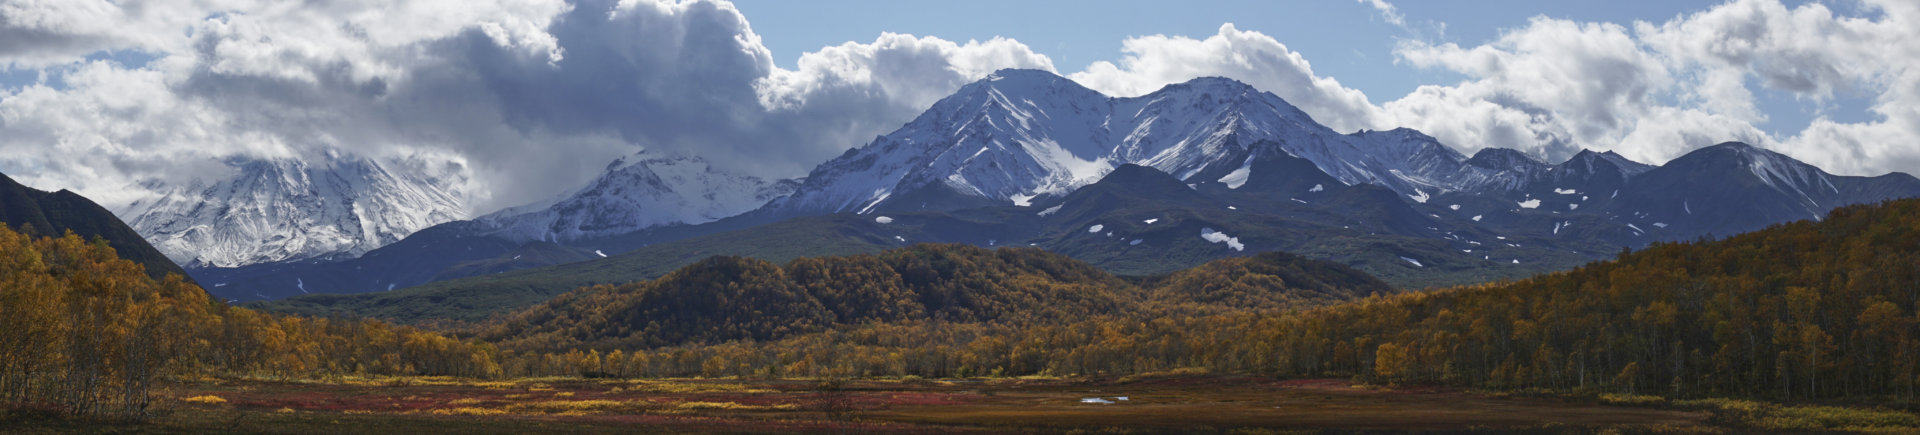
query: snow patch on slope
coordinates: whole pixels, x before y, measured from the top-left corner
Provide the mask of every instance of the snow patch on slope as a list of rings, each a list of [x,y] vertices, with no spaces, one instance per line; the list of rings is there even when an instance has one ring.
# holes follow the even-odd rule
[[[1218,182],[1225,184],[1230,189],[1237,189],[1246,183],[1250,175],[1253,157],[1248,157],[1246,161],[1242,166],[1219,179]]]
[[[1225,233],[1221,232],[1217,232],[1210,228],[1203,228],[1201,232],[1201,238],[1211,243],[1224,243],[1231,249],[1238,251],[1244,251],[1245,245],[1240,242],[1237,237],[1231,237]]]

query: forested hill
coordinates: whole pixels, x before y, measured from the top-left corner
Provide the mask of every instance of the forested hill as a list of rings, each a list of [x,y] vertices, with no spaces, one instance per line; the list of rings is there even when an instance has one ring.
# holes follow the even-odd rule
[[[1920,368],[1920,199],[1840,208],[1821,221],[1795,222],[1716,241],[1657,244],[1614,260],[1521,281],[1376,297],[1293,312],[1205,309],[1261,303],[1261,293],[1220,288],[1269,288],[1262,276],[1284,276],[1284,298],[1268,307],[1306,306],[1365,293],[1364,279],[1318,283],[1265,269],[1267,257],[1221,261],[1175,275],[1116,289],[1103,298],[1043,299],[1043,312],[1076,313],[1116,301],[1142,301],[1149,311],[1120,311],[1061,322],[1016,325],[912,322],[861,325],[777,339],[680,345],[608,357],[600,367],[658,376],[716,376],[761,373],[950,376],[989,372],[1009,375],[1127,373],[1199,366],[1217,373],[1250,373],[1289,378],[1351,376],[1374,382],[1439,383],[1497,389],[1542,389],[1799,400],[1805,398],[1915,396]],[[519,321],[554,321],[540,336],[505,337],[517,324],[492,330],[511,347],[601,349],[617,341],[577,341],[578,337],[643,340],[642,327],[600,320],[638,306],[663,306],[651,295],[664,281],[581,291],[569,297],[609,302],[571,303],[523,312]],[[1008,281],[1041,288],[1057,284],[1031,273]],[[901,286],[904,307],[923,307],[913,286]],[[909,249],[866,260],[877,263],[925,254]],[[1200,311],[1150,311],[1184,304]],[[1016,250],[993,254],[1016,257],[1040,255]],[[565,361],[603,361],[589,353]],[[567,314],[547,313],[566,306],[576,310]],[[1343,274],[1307,273],[1324,278]]]
[[[479,337],[510,348],[533,349],[591,348],[598,349],[634,349],[746,339],[771,340],[848,325],[932,322],[1028,325],[1074,323],[1098,316],[1132,316],[1160,313],[1203,314],[1229,312],[1264,312],[1324,305],[1395,291],[1389,285],[1345,266],[1278,253],[1219,261],[1139,286],[1075,259],[1034,248],[987,249],[961,244],[923,244],[873,255],[797,259],[782,267],[763,260],[737,257],[712,257],[654,280],[616,286],[604,285],[579,289],[480,327]]]
[[[163,279],[168,273],[186,277],[184,270],[153,247],[138,233],[106,209],[88,199],[70,191],[47,192],[24,186],[0,173],[0,223],[5,223],[10,229],[35,235],[57,237],[70,231],[85,239],[102,238],[121,257],[142,265],[149,276],[155,279]]]
[[[1682,396],[1699,395],[1794,398],[1899,394],[1913,398],[1920,367],[1920,324],[1914,313],[1920,301],[1920,200],[1902,200],[1882,204],[1842,207],[1822,221],[1795,222],[1718,241],[1659,244],[1612,261],[1521,281],[1320,309],[1268,324],[1259,338],[1282,350],[1275,372],[1286,376],[1341,372],[1401,380],[1458,382],[1496,387],[1601,388]]]
[[[218,376],[335,379],[345,374],[364,375],[425,374],[492,377],[501,373],[492,346],[452,340],[433,333],[371,321],[305,318],[262,314],[221,303],[176,273],[157,280],[143,274],[152,270],[122,257],[104,241],[88,242],[72,232],[57,238],[20,234],[0,224],[0,418],[6,410],[23,408],[52,410],[71,415],[138,418],[149,414],[153,390],[159,382],[178,377],[205,379]]]

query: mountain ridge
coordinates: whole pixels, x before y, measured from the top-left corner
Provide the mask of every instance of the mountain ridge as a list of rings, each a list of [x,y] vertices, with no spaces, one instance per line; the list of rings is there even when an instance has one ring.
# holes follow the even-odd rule
[[[478,338],[516,349],[564,348],[639,349],[741,340],[767,341],[849,325],[896,322],[998,323],[1015,325],[1064,323],[1094,315],[1161,310],[1272,312],[1395,293],[1391,288],[1369,276],[1340,265],[1277,253],[1211,262],[1204,267],[1155,279],[1145,286],[1132,284],[1083,262],[1040,249],[1013,247],[989,249],[963,244],[920,244],[867,255],[799,258],[780,264],[758,259],[726,256],[709,257],[654,279],[615,286],[582,287],[531,307],[498,317],[472,332]]]
[[[101,238],[121,257],[142,265],[148,275],[156,279],[161,279],[170,274],[188,278],[187,272],[150,244],[133,229],[108,210],[79,194],[63,189],[51,193],[22,185],[4,174],[0,174],[0,221],[16,231],[33,236],[59,236],[69,231],[88,239]]]
[[[146,186],[164,191],[161,196],[128,204],[119,214],[173,260],[191,267],[230,267],[270,262],[353,257],[392,243],[426,227],[464,217],[466,213],[463,199],[451,184],[459,178],[457,174],[427,175],[391,171],[377,160],[328,152],[320,163],[310,163],[297,159],[231,159],[224,163],[237,172],[233,177],[174,186],[149,181]]]
[[[739,215],[700,224],[678,224],[559,242],[561,247],[598,257],[790,220],[844,213],[901,220],[880,245],[931,240],[977,244],[1024,243],[1057,248],[1118,271],[1145,272],[1156,264],[1186,264],[1221,254],[1210,247],[1183,247],[1176,261],[1138,245],[1114,248],[1065,236],[1070,225],[1122,224],[1045,217],[1066,198],[1131,163],[1157,171],[1210,199],[1177,206],[1134,195],[1127,206],[1087,207],[1102,210],[1131,207],[1190,217],[1207,224],[1189,230],[1229,234],[1243,248],[1308,250],[1317,258],[1340,258],[1402,284],[1432,271],[1383,269],[1379,261],[1484,268],[1490,278],[1526,260],[1563,268],[1650,243],[1748,231],[1848,204],[1920,195],[1920,181],[1897,173],[1869,179],[1812,172],[1831,187],[1807,206],[1786,210],[1740,208],[1779,202],[1792,173],[1755,172],[1749,163],[1728,163],[1743,168],[1711,177],[1689,174],[1687,161],[1741,159],[1747,154],[1697,150],[1665,166],[1644,165],[1609,151],[1586,150],[1552,164],[1515,150],[1483,149],[1468,158],[1432,136],[1407,128],[1337,134],[1276,96],[1226,78],[1199,78],[1135,98],[1110,98],[1046,71],[1004,70],[967,85],[895,131],[819,165],[788,194]],[[463,270],[498,272],[578,256],[544,255],[532,262],[508,252],[536,237],[502,238],[482,233],[465,236],[497,238],[502,246],[463,253],[436,248],[417,252],[457,256]],[[1720,198],[1728,216],[1694,215],[1692,196]],[[1808,166],[1770,152],[1752,153],[1784,167]],[[407,279],[400,286],[467,274],[452,271]],[[1336,239],[1347,253],[1299,242]],[[1559,254],[1498,251],[1551,245]],[[375,292],[399,279],[359,285]],[[362,264],[326,273],[360,274]],[[1257,212],[1240,218],[1221,213],[1235,210]],[[296,281],[280,277],[273,285],[288,286]],[[1045,225],[1044,229],[1011,228],[1022,225]],[[1410,255],[1379,257],[1388,250]],[[277,294],[300,294],[286,287]]]
[[[482,216],[473,220],[496,228],[488,232],[515,242],[543,241],[550,242],[568,242],[597,237],[615,236],[672,224],[699,224],[737,215],[789,194],[798,184],[793,180],[768,181],[757,177],[723,171],[699,157],[679,155],[658,155],[644,150],[611,162],[602,174],[551,205],[517,207]]]

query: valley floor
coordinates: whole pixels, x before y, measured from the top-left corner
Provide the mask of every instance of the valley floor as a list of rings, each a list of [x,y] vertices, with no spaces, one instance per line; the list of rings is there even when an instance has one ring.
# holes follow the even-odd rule
[[[434,378],[350,379],[324,383],[212,380],[174,384],[155,402],[155,418],[136,424],[76,422],[15,411],[0,420],[0,433],[399,433],[418,434],[634,432],[707,433],[874,433],[1091,432],[1110,433],[1432,432],[1555,433],[1564,432],[1727,433],[1788,428],[1761,424],[1792,424],[1789,413],[1765,410],[1801,409],[1743,402],[1713,401],[1688,406],[1644,396],[1591,398],[1490,394],[1442,388],[1381,388],[1349,385],[1345,380],[1275,380],[1249,377],[1175,376],[1140,379],[1072,380],[1055,379],[899,380],[828,383],[816,380],[623,380],[556,378],[490,382]],[[1794,415],[1811,418],[1844,414],[1832,429],[1866,425],[1883,432],[1918,430],[1912,413],[1824,407]]]

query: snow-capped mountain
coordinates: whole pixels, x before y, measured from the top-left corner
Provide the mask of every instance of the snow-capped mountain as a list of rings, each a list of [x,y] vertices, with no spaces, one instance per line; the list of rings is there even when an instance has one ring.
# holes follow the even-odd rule
[[[1630,178],[1651,170],[1653,166],[1632,161],[1610,151],[1604,153],[1585,149],[1563,163],[1548,165],[1516,151],[1507,149],[1484,149],[1467,161],[1477,178],[1467,184],[1469,188],[1440,196],[1440,202],[1449,203],[1492,201],[1500,204],[1519,203],[1540,204],[1529,208],[1545,207],[1550,210],[1576,210],[1582,206],[1594,207],[1604,205],[1603,201],[1618,198],[1618,192]],[[1600,200],[1592,199],[1599,194]],[[1536,198],[1542,202],[1533,203]]]
[[[463,175],[456,173],[433,174],[420,171],[391,171],[375,160],[329,152],[323,161],[235,159],[225,163],[236,172],[232,177],[172,187],[149,181],[147,187],[165,192],[158,198],[139,201],[122,208],[119,215],[129,217],[130,225],[170,258],[187,267],[233,267],[258,263],[318,258],[351,257],[398,240],[428,226],[463,218],[467,212],[455,186]]]
[[[1547,165],[1531,156],[1516,150],[1504,148],[1483,148],[1471,157],[1467,162],[1470,165],[1497,171],[1527,172],[1544,169]]]
[[[1411,128],[1338,134],[1276,96],[1228,79],[1200,78],[1136,98],[1110,98],[1045,71],[1003,70],[961,89],[900,128],[817,166],[803,181],[771,181],[721,170],[697,158],[637,154],[609,165],[605,175],[552,203],[524,206],[474,220],[443,224],[351,261],[321,264],[274,264],[202,277],[203,282],[230,282],[229,297],[269,299],[304,293],[319,283],[325,292],[385,291],[453,277],[611,257],[639,249],[663,258],[763,254],[767,242],[807,250],[821,230],[834,234],[829,250],[928,242],[1038,246],[1144,274],[1171,264],[1272,250],[1301,251],[1414,281],[1432,272],[1484,278],[1555,270],[1654,242],[1739,233],[1786,221],[1811,218],[1836,206],[1920,195],[1920,180],[1900,173],[1871,178],[1834,176],[1776,153],[1740,144],[1708,147],[1656,168],[1609,152],[1586,151],[1554,164],[1512,149],[1483,149],[1470,158]]]
[[[1912,196],[1920,189],[1920,181],[1906,174],[1895,173],[1874,177],[1838,176],[1778,153],[1743,143],[1729,142],[1697,150],[1658,167],[1633,176],[1621,189],[1619,195],[1630,200],[1616,201],[1608,207],[1611,213],[1631,219],[1642,229],[1657,221],[1659,227],[1691,235],[1704,234],[1728,235],[1759,229],[1775,223],[1804,219],[1821,220],[1830,209],[1846,205]]]
[[[792,180],[769,181],[758,177],[724,171],[697,157],[658,155],[643,151],[611,162],[602,175],[553,204],[545,206],[524,206],[493,213],[475,220],[494,228],[493,235],[520,242],[533,241],[568,242],[591,238],[619,235],[670,224],[700,224],[736,215],[760,207],[770,200],[790,194],[798,183]]]
[[[718,169],[701,158],[659,155],[642,152],[612,162],[602,174],[581,187],[549,203],[535,203],[499,211],[471,220],[451,221],[420,230],[405,239],[373,249],[356,258],[332,262],[277,262],[238,267],[195,269],[195,278],[213,284],[212,293],[233,300],[267,300],[312,293],[354,293],[392,290],[450,278],[565,263],[614,255],[651,240],[644,234],[657,229],[673,233],[659,237],[687,237],[719,231],[675,227],[705,223],[745,212],[791,192],[798,182],[791,180],[771,181]],[[639,237],[631,243],[607,242],[622,237]]]
[[[1783,155],[1739,143],[1708,147],[1658,168],[1609,152],[1585,151],[1553,165],[1514,150],[1486,149],[1469,158],[1425,133],[1405,128],[1338,134],[1273,94],[1224,78],[1199,78],[1135,98],[1111,98],[1045,71],[1003,70],[965,86],[901,128],[818,166],[792,196],[771,202],[756,214],[765,219],[847,212],[862,214],[960,210],[985,206],[1047,204],[1126,163],[1151,167],[1197,189],[1251,189],[1296,201],[1337,184],[1386,188],[1354,191],[1353,196],[1392,193],[1423,211],[1384,210],[1376,215],[1398,218],[1396,232],[1427,237],[1440,226],[1421,222],[1448,214],[1499,231],[1533,232],[1627,246],[1713,234],[1734,234],[1789,220],[1817,218],[1837,206],[1920,194],[1920,183],[1901,173],[1871,178],[1834,176]],[[1715,214],[1692,215],[1688,207],[1708,200],[1728,203]]]
[[[793,196],[769,204],[769,211],[782,216],[888,210],[952,209],[991,204],[1028,204],[1035,198],[1062,195],[1094,181],[1120,164],[1133,163],[1158,169],[1189,183],[1212,181],[1192,179],[1197,174],[1219,165],[1245,166],[1251,146],[1264,143],[1286,154],[1306,159],[1345,184],[1375,183],[1413,197],[1475,187],[1498,171],[1466,165],[1466,157],[1419,132],[1405,129],[1342,135],[1320,124],[1279,97],[1225,78],[1199,78],[1135,98],[1110,98],[1046,71],[1002,70],[962,88],[903,127],[817,167]]]

